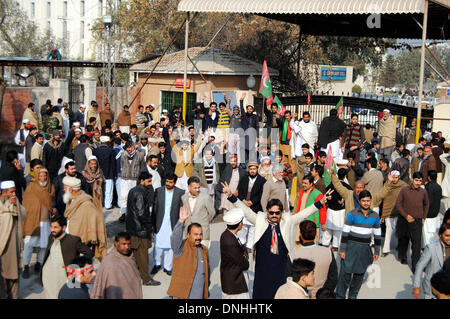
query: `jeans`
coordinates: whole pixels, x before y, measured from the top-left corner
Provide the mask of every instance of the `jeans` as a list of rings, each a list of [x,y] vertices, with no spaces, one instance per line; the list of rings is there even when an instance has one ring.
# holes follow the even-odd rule
[[[112,205],[113,194],[114,184],[114,180],[112,179],[107,179],[105,185],[105,207],[106,209],[110,209]]]

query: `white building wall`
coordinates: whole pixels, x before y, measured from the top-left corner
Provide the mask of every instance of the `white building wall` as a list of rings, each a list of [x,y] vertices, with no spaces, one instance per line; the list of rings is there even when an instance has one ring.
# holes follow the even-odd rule
[[[36,23],[42,33],[45,33],[46,28],[50,28],[54,36],[60,39],[66,39],[68,53],[61,48],[57,48],[60,50],[63,59],[71,59],[94,60],[101,58],[101,56],[95,56],[95,49],[92,37],[92,33],[91,29],[96,19],[104,15],[106,10],[107,0],[18,0],[19,5],[27,14],[30,19]],[[84,11],[82,4],[84,2]]]

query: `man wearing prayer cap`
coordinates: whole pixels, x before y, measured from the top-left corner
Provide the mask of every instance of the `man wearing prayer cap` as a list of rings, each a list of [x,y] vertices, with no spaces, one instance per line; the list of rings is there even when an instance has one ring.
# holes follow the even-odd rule
[[[3,298],[5,294],[7,299],[19,299],[19,285],[20,261],[20,254],[22,242],[22,223],[26,213],[24,209],[16,196],[16,186],[14,181],[10,180],[5,180],[0,185],[1,190],[0,201],[0,283],[0,298]]]
[[[386,109],[383,112],[383,116],[379,123],[379,132],[378,134],[381,139],[381,153],[383,157],[390,159],[395,145],[396,131],[396,124],[394,120],[390,115],[390,110]]]
[[[105,184],[100,187],[104,189],[104,193],[105,199],[104,204],[106,209],[112,209],[112,205],[114,186],[114,181],[116,173],[116,167],[117,163],[113,147],[109,144],[110,140],[109,136],[101,136],[100,141],[101,143],[99,147],[93,150],[93,155],[95,155],[97,159],[99,168],[100,168],[104,178]]]
[[[14,140],[15,144],[19,146],[20,147],[18,151],[19,153],[19,159],[21,163],[22,167],[25,167],[25,142],[27,137],[29,133],[28,125],[30,121],[28,120],[30,119],[23,119],[22,124],[22,128],[19,129],[16,134]]]
[[[106,254],[106,230],[104,220],[103,212],[98,209],[94,202],[93,198],[82,190],[81,189],[81,180],[75,177],[70,176],[66,176],[63,178],[64,190],[63,200],[66,205],[64,215],[67,219],[68,225],[66,230],[69,234],[80,237],[82,242],[93,249],[95,256],[101,260]]]
[[[222,299],[249,299],[249,295],[246,277],[249,275],[246,272],[249,267],[248,255],[245,246],[239,241],[237,233],[243,228],[244,211],[240,208],[233,208],[224,215],[223,219],[227,225],[227,229],[222,234],[220,238],[220,251],[221,255],[220,276],[223,295]]]

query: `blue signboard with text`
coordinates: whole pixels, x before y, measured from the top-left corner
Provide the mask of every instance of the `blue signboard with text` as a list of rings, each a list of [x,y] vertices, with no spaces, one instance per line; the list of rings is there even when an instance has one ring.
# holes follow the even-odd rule
[[[321,67],[321,80],[335,80],[339,81],[341,80],[345,81],[346,79],[346,71],[347,71],[346,67],[328,67],[325,66]]]

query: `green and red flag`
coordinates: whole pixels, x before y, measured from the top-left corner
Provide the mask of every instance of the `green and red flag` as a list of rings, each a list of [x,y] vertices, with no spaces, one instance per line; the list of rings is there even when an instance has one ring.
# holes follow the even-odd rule
[[[276,95],[275,98],[274,97],[273,102],[277,104],[278,106],[278,110],[279,114],[283,116],[286,110],[286,109],[280,100]]]
[[[266,60],[264,60],[261,78],[259,93],[265,97],[267,99],[272,98],[273,101],[272,92],[272,87],[269,73]]]
[[[331,174],[329,170],[329,168],[331,165],[333,166],[335,171],[337,171],[337,168],[333,158],[332,152],[331,145],[329,145],[326,160],[324,166],[324,172],[322,176],[322,179],[325,185],[328,186],[331,182]]]
[[[338,118],[343,111],[343,97],[341,97],[341,98],[336,106],[337,112],[337,113]]]
[[[307,101],[308,105],[308,109],[310,107],[311,97],[311,90],[309,87],[308,92],[308,99]]]

